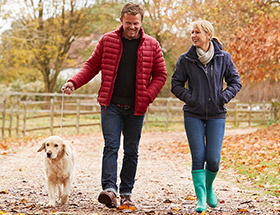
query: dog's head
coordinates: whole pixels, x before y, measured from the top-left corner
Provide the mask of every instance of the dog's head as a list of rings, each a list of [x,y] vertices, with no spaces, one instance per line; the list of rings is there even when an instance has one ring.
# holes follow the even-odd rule
[[[58,136],[51,136],[47,138],[42,142],[42,144],[40,148],[39,148],[37,152],[42,152],[40,151],[45,150],[47,158],[54,159],[61,155],[64,155],[62,154],[67,152],[65,150],[65,146],[64,142],[62,138]]]

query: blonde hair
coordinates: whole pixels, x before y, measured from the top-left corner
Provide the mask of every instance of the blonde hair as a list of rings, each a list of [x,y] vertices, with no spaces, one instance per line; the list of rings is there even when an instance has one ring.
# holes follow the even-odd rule
[[[200,32],[203,31],[207,33],[211,33],[211,36],[210,40],[213,39],[217,40],[220,44],[221,43],[218,38],[214,36],[215,31],[214,30],[213,25],[207,20],[198,20],[192,23],[191,24],[191,28],[194,29],[198,29]]]

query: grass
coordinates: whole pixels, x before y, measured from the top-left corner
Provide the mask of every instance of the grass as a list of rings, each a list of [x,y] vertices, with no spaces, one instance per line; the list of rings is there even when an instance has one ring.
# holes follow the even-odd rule
[[[250,165],[230,165],[230,162],[225,161],[221,166],[224,165],[233,169],[237,172],[237,174],[244,176],[240,178],[239,178],[238,182],[240,182],[241,187],[242,185],[242,181],[247,181],[252,185],[250,186],[244,185],[247,189],[251,189],[256,190],[262,193],[280,197],[280,179],[279,175],[278,170],[279,167],[276,167],[274,163],[270,162],[265,165],[271,165],[271,167],[266,168],[266,170],[259,171],[254,168]]]
[[[276,125],[265,127],[251,134],[230,136],[224,138],[224,142],[222,150],[222,163],[221,167],[226,168],[230,168],[234,169],[237,173],[241,175],[243,180],[249,181],[253,188],[257,188],[258,190],[268,194],[276,196],[280,196],[280,148],[280,125],[276,123]]]

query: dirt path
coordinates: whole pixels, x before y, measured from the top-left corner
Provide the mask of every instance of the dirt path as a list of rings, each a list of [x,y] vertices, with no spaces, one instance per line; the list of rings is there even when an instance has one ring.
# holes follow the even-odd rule
[[[119,211],[115,209],[107,209],[97,202],[97,196],[101,190],[100,179],[100,174],[103,144],[103,139],[100,133],[89,136],[69,136],[63,135],[65,139],[73,140],[78,156],[76,167],[76,175],[69,204],[64,206],[53,209],[44,208],[44,203],[48,200],[44,179],[42,154],[36,152],[39,147],[41,140],[35,140],[27,147],[21,148],[15,153],[0,156],[0,213],[6,211],[7,214],[17,214],[19,213],[30,214],[124,214],[128,213],[135,214],[197,214],[193,212],[195,207],[194,192],[191,177],[190,155],[186,141],[186,137],[184,132],[168,132],[162,133],[157,132],[153,133],[144,133],[141,140],[139,156],[139,163],[136,182],[132,197],[138,206],[138,210],[133,212],[125,211]],[[215,189],[217,193],[219,201],[217,208],[213,209],[208,208],[207,214],[278,214],[280,213],[273,209],[273,205],[279,204],[279,199],[269,196],[259,195],[258,192],[243,189],[237,185],[236,181],[238,176],[229,170],[221,170],[215,182]],[[227,130],[226,135],[231,135],[254,131],[251,129],[243,129],[239,130]],[[122,155],[120,151],[119,162],[121,162]]]

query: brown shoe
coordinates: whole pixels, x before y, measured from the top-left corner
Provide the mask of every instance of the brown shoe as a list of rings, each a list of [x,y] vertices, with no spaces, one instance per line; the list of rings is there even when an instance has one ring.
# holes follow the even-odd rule
[[[125,205],[129,207],[128,209],[131,208],[135,208],[136,210],[136,208],[135,204],[131,201],[130,195],[121,195],[120,198],[120,205],[123,206]]]
[[[110,191],[103,191],[99,194],[98,199],[98,201],[101,203],[106,205],[106,207],[111,208],[117,208],[117,201],[116,197],[114,193]]]

